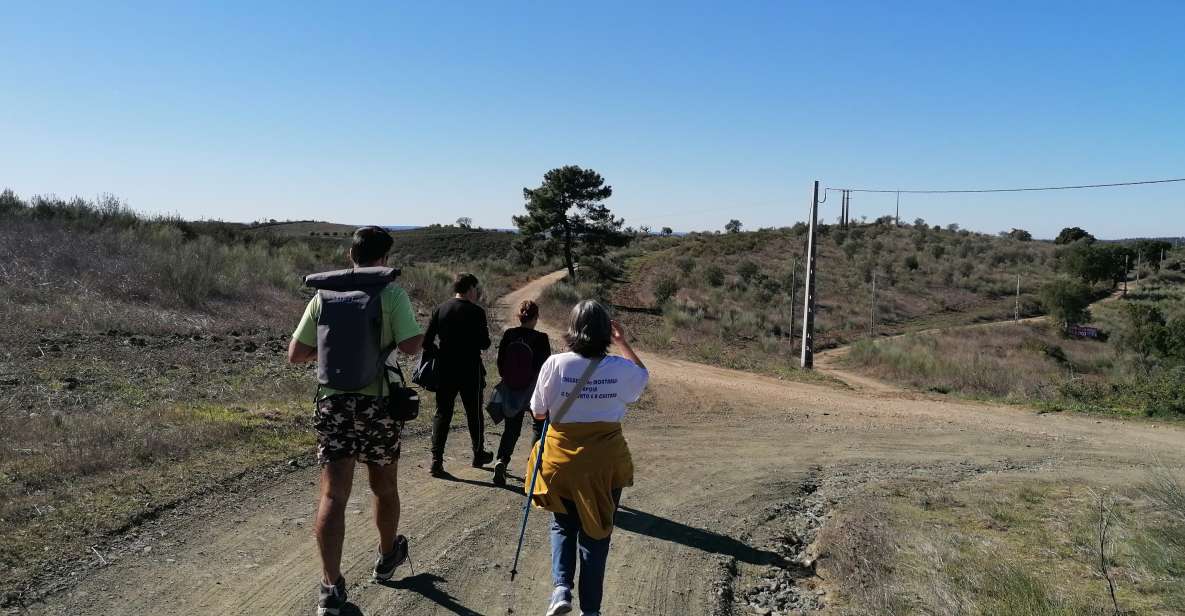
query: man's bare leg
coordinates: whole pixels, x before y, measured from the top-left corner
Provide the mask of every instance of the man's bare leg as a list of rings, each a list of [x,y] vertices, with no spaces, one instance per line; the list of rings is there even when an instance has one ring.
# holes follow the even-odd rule
[[[391,464],[383,466],[368,464],[369,483],[373,493],[374,515],[375,524],[379,534],[380,542],[379,546],[382,554],[389,554],[394,548],[397,535],[400,516],[400,503],[397,480],[398,460]]]
[[[321,558],[325,585],[333,585],[341,575],[340,569],[345,530],[345,508],[351,492],[355,461],[355,457],[351,457],[334,461],[322,466],[320,486],[320,499],[316,517],[314,530]]]

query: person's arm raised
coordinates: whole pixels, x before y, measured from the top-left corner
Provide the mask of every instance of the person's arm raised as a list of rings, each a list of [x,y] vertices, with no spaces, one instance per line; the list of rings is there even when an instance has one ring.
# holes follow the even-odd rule
[[[618,346],[622,356],[634,363],[641,368],[645,369],[645,366],[637,354],[633,349],[629,342],[627,334],[620,322],[613,320],[611,323],[611,339],[614,344]]]

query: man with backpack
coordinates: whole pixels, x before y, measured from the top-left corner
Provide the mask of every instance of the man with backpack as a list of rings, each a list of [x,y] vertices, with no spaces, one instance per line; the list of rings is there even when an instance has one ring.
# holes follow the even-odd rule
[[[458,394],[465,410],[473,453],[472,467],[481,467],[493,461],[493,454],[484,448],[484,419],[481,402],[485,371],[481,353],[491,346],[486,312],[476,303],[480,294],[478,279],[471,273],[457,274],[453,285],[454,297],[437,307],[431,317],[424,340],[425,353],[434,357],[435,369],[439,381],[436,393],[436,410],[433,421],[431,445],[432,463],[430,471],[432,476],[440,478],[448,477],[443,467],[443,456]]]
[[[506,330],[499,344],[497,366],[501,380],[498,395],[501,399],[499,412],[505,415],[505,424],[497,455],[498,461],[494,468],[493,483],[503,487],[506,483],[506,471],[522,429],[522,424],[541,368],[552,352],[547,334],[536,329],[540,314],[538,305],[534,301],[525,300],[520,304],[518,315],[520,325]],[[539,440],[543,421],[534,420],[534,441]]]
[[[323,567],[317,616],[337,616],[347,604],[346,584],[340,570],[345,527],[345,508],[350,495],[356,461],[366,463],[379,537],[378,554],[372,575],[378,580],[388,580],[408,556],[407,538],[397,534],[400,512],[397,473],[402,422],[393,410],[393,384],[388,381],[387,357],[396,349],[411,356],[419,351],[423,338],[406,291],[392,283],[400,272],[383,266],[394,242],[387,230],[371,226],[356,230],[349,253],[354,268],[308,276],[305,284],[319,290],[308,304],[290,343],[288,358],[292,364],[318,360],[318,383],[314,424],[317,435],[317,456],[321,469],[320,497],[315,522],[315,534]]]

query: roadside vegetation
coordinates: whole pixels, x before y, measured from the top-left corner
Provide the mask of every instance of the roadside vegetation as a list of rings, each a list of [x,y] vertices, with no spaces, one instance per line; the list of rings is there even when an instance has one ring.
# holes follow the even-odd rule
[[[287,341],[311,293],[300,285],[306,273],[345,266],[348,238],[262,233],[248,225],[141,216],[113,197],[90,200],[37,197],[25,200],[6,190],[0,194],[0,292],[5,298],[5,317],[0,324],[0,505],[0,570],[8,581],[0,603],[18,601],[23,583],[35,574],[40,562],[84,557],[95,543],[159,509],[249,470],[282,463],[306,464],[313,445],[309,413],[314,377],[310,367],[286,364]],[[401,231],[392,263],[405,269],[400,282],[409,292],[423,323],[432,305],[450,296],[453,273],[472,270],[481,278],[487,303],[536,271],[509,264],[510,242],[478,261],[424,234],[414,243]],[[432,246],[421,256],[417,246]]]
[[[1042,292],[1042,300],[1048,307],[1051,319],[916,334],[855,344],[848,355],[849,364],[871,375],[922,390],[1039,405],[1052,409],[1070,409],[1164,417],[1185,417],[1185,250],[1165,250],[1140,271],[1140,280],[1125,297],[1090,305],[1092,298],[1111,291],[1115,283],[1110,273],[1104,279],[1091,281],[1071,267],[1063,267],[1064,276],[1049,282]],[[1088,337],[1067,335],[1068,326],[1089,325]],[[1080,252],[1086,245],[1077,243],[1063,251]]]
[[[577,297],[597,296],[611,303],[647,348],[707,363],[788,376],[794,375],[801,343],[806,226],[745,232],[732,223],[727,233],[643,236],[605,260],[592,260],[580,274],[578,286],[559,285],[550,294],[558,309]],[[887,217],[843,229],[836,225],[823,225],[819,228],[816,339],[817,350],[872,336],[1002,319],[1014,315],[1018,274],[1021,278],[1020,310],[1023,317],[1039,314],[1039,288],[1055,276],[1055,245],[1031,240],[1026,231],[990,236],[950,227],[931,226],[921,220],[900,227]]]
[[[1170,615],[1185,612],[1185,487],[1180,476],[1160,469],[1128,485],[1100,486],[1070,477],[1042,480],[1018,475],[980,478],[952,484],[923,479],[882,488],[834,516],[819,533],[819,573],[834,585],[843,604],[851,607],[844,613],[873,615],[936,614],[991,616],[1074,616],[1127,614]]]

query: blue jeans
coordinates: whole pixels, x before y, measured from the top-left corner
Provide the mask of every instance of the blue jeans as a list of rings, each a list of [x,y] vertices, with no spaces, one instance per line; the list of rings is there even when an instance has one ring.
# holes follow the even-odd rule
[[[603,583],[611,537],[592,539],[583,533],[574,502],[563,500],[567,513],[554,513],[550,533],[552,552],[554,586],[575,587],[577,554],[580,562],[580,577],[578,591],[580,610],[585,613],[600,611],[603,593]],[[614,502],[620,501],[621,490],[613,490]]]

